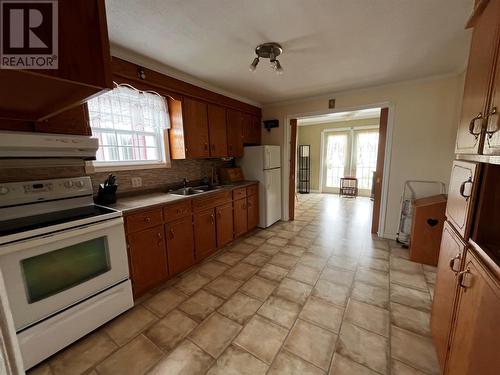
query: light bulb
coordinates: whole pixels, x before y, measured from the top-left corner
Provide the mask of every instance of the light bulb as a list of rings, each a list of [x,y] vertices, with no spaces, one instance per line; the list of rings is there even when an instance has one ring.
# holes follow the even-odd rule
[[[274,68],[276,72],[278,75],[282,75],[284,73],[284,69],[283,68],[278,60],[275,60]]]
[[[250,63],[249,69],[251,72],[255,71],[257,66],[259,62],[259,58],[257,57],[256,56],[251,64]]]

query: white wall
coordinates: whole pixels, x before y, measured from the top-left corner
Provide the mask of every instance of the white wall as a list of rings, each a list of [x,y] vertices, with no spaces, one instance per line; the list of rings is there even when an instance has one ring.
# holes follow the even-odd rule
[[[410,179],[439,180],[448,184],[454,152],[455,139],[463,87],[464,74],[452,76],[407,82],[341,93],[298,101],[271,105],[263,108],[263,120],[279,119],[281,125],[270,132],[264,131],[262,137],[263,144],[284,145],[284,130],[286,119],[296,115],[321,111],[328,112],[328,98],[336,98],[336,110],[367,106],[373,104],[389,103],[393,111],[393,132],[389,171],[384,171],[384,178],[388,178],[388,198],[383,237],[395,238],[399,221],[400,199],[405,181]],[[283,160],[283,165],[288,164],[288,160]],[[283,175],[284,181],[288,181],[288,177]],[[288,194],[286,185],[284,194]]]

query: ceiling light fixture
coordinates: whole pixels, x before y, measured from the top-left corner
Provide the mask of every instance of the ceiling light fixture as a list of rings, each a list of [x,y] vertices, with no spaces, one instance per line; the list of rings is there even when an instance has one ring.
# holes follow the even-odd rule
[[[256,47],[255,52],[257,56],[254,59],[249,68],[251,72],[255,71],[257,66],[260,61],[260,58],[269,58],[272,69],[278,74],[283,74],[284,70],[279,61],[277,57],[282,54],[283,50],[280,44],[272,42],[268,42],[270,43],[265,43],[260,45]]]

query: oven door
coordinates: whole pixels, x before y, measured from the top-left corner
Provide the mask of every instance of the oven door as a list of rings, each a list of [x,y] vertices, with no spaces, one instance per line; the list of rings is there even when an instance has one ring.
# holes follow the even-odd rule
[[[37,322],[48,317],[129,278],[126,244],[122,217],[110,220],[70,229],[5,245],[0,247],[0,263],[17,332]]]

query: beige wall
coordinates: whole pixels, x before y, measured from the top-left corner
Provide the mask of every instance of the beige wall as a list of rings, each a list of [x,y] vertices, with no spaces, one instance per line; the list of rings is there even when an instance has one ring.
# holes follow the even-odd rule
[[[311,146],[310,159],[311,157],[311,190],[315,191],[319,191],[320,164],[321,156],[321,134],[324,130],[353,127],[374,126],[379,126],[379,118],[374,118],[372,119],[367,119],[315,124],[310,124],[298,127],[298,132],[297,143],[298,145],[302,144]]]
[[[390,167],[385,176],[388,180],[388,189],[387,212],[384,220],[385,228],[383,235],[387,237],[395,237],[399,220],[400,198],[405,180],[415,179],[439,180],[448,183],[451,164],[454,157],[454,148],[458,115],[463,89],[463,74],[455,76],[402,83],[330,95],[336,99],[336,110],[389,102],[393,110],[389,117],[393,119],[392,153],[390,157]],[[328,97],[324,97],[263,107],[263,119],[279,119],[280,127],[269,132],[264,132],[262,138],[264,144],[283,144],[283,130],[288,116],[324,111],[328,113]]]

